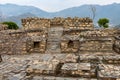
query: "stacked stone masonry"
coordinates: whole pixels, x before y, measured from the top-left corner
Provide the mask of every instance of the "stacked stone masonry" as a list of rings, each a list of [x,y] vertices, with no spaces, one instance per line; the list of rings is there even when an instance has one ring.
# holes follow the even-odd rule
[[[0,65],[0,79],[21,80],[38,80],[36,79],[45,80],[71,80],[69,79],[76,80],[95,80],[99,79],[104,80],[119,80],[120,76],[119,72],[120,72],[120,39],[120,29],[111,28],[109,29],[96,29],[94,28],[92,19],[88,18],[79,18],[77,17],[73,18],[67,17],[69,18],[63,18],[58,17],[50,19],[42,18],[30,18],[22,19],[22,23],[23,27],[22,29],[14,30],[7,30],[1,29],[0,32]]]
[[[116,36],[115,38],[116,40],[114,42],[113,49],[115,52],[120,53],[120,36]]]
[[[3,30],[7,30],[7,28],[8,26],[4,24],[1,24],[0,22],[0,31]]]
[[[113,44],[117,44],[114,42],[118,41],[119,43],[119,40],[115,38],[114,37],[118,35],[116,29],[94,29],[93,24],[91,19],[87,18],[71,18],[67,17],[69,18],[55,18],[51,19],[37,18],[30,18],[22,19],[23,28],[19,30],[4,30],[0,31],[1,34],[0,39],[1,54],[18,54],[37,53],[75,53],[79,53],[83,51],[94,52],[110,52],[115,50],[116,51],[114,48],[113,50]],[[119,54],[119,50],[117,50],[117,51]],[[119,49],[119,46],[117,46],[118,48]]]

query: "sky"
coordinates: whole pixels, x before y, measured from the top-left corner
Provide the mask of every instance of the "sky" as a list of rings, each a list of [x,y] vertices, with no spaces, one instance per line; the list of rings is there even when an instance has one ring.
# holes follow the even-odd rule
[[[80,6],[86,4],[94,4],[105,5],[115,3],[120,3],[120,0],[0,0],[0,4],[12,3],[15,4],[23,5],[34,6],[46,11],[50,12],[54,12],[62,10],[67,8]]]

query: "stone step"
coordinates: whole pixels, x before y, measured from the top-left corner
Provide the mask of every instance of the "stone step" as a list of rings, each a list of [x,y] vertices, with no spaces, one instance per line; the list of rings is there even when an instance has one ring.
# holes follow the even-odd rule
[[[45,53],[49,54],[47,53],[53,54],[57,54],[55,53],[60,54],[61,52],[62,51],[58,51],[54,50],[56,51],[50,50],[47,50]]]
[[[60,42],[62,40],[56,39],[49,39],[46,41],[51,42]]]

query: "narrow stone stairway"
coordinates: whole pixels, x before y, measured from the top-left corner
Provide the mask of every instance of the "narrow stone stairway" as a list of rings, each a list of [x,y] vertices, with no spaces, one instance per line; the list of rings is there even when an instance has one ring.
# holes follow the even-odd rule
[[[47,44],[47,49],[46,53],[61,53],[60,45],[62,33],[63,32],[63,28],[59,27],[53,27],[49,29],[48,32],[48,37],[47,41],[48,39]]]

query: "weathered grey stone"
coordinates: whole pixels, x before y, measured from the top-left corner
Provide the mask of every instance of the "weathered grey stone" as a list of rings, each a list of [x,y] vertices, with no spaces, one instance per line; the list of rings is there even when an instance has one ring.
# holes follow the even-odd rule
[[[3,80],[4,75],[0,73],[0,80]]]

